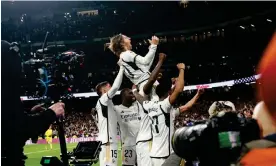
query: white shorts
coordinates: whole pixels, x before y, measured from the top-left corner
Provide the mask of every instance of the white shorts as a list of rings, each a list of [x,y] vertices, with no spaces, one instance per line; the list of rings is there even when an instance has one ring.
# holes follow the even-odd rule
[[[101,151],[99,157],[100,162],[100,166],[117,166],[118,160],[118,144],[116,143],[109,143],[101,146]]]
[[[122,147],[122,165],[128,165],[135,166],[136,165],[137,157],[136,150],[136,146],[134,145],[135,146],[130,146]]]
[[[137,165],[140,166],[152,166],[152,162],[150,156],[151,145],[151,141],[146,141],[148,142],[138,142],[136,146],[137,158]]]
[[[156,94],[156,90],[155,90],[157,85],[160,84],[156,81],[153,86],[151,91],[150,95],[149,95],[151,100],[158,101],[159,99],[158,95]],[[145,96],[145,94],[143,88],[147,82],[148,81],[146,81],[142,82],[139,86],[139,94],[143,96]]]
[[[162,166],[162,165],[165,161],[167,159],[163,158],[151,158],[152,162],[152,166]]]

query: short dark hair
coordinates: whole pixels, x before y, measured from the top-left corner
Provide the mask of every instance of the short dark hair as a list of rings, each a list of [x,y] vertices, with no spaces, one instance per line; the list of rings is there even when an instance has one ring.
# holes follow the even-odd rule
[[[124,50],[123,41],[123,36],[122,34],[118,34],[118,35],[113,36],[110,40],[109,48],[114,54],[118,56],[124,51],[126,50]]]
[[[97,88],[95,88],[98,95],[101,96],[102,94],[101,89],[102,91],[102,88],[108,84],[110,83],[106,81],[105,81],[100,83],[95,87]]]
[[[171,83],[168,81],[164,81],[160,83],[156,88],[156,93],[158,96],[160,98],[164,96],[169,93],[169,92],[171,89]]]
[[[120,95],[120,96],[123,101],[123,97],[126,91],[131,90],[129,88],[125,88],[121,90]]]

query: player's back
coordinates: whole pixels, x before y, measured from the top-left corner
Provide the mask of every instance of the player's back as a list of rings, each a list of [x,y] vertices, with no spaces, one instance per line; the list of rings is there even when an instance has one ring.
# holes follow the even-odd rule
[[[122,59],[122,64],[125,68],[124,74],[128,77],[133,84],[137,85],[141,83],[145,80],[146,80],[150,77],[150,73],[148,67],[149,69],[148,65],[145,65],[137,63],[136,60],[135,60],[138,55],[133,52],[128,50],[129,51],[122,52],[120,56],[121,61]]]
[[[97,102],[96,106],[97,116],[97,124],[99,132],[99,140],[102,141],[103,144],[105,144],[109,142],[117,142],[117,121],[116,114],[114,110],[114,105],[112,101],[113,100],[108,99],[107,94],[105,94],[101,96],[101,97]]]
[[[173,130],[173,126],[174,128],[173,122],[175,115],[175,111],[169,103],[169,99],[168,98],[162,101],[150,101],[142,106],[146,107],[144,108],[149,111],[149,115],[152,120],[152,126],[151,124],[152,130],[152,134],[153,140],[151,152],[150,154],[152,158],[164,158],[169,156],[172,151],[171,142],[171,137]]]
[[[121,104],[122,105],[119,105],[115,106],[115,111],[117,112],[117,116],[120,129],[121,140],[122,142],[122,146],[132,146],[136,145],[136,140],[139,129],[141,118],[140,114],[139,113],[138,104],[139,103],[135,102],[129,107],[127,107]]]
[[[155,116],[151,117],[153,122],[152,125],[152,133],[153,141],[151,153],[150,152],[151,157],[168,157],[170,154],[170,152],[169,152],[171,148],[170,145],[169,134],[170,136],[170,125],[169,120],[166,120],[169,118],[169,114],[165,113],[167,114],[162,114],[158,116]],[[160,109],[160,105],[158,101],[154,106],[153,108]]]
[[[143,108],[141,104],[136,101],[136,104],[137,102],[139,108],[139,112],[141,119],[140,123],[139,130],[136,141],[136,145],[139,142],[143,142],[150,141],[152,138],[152,129],[151,127],[152,121],[148,115],[148,111],[147,113]]]

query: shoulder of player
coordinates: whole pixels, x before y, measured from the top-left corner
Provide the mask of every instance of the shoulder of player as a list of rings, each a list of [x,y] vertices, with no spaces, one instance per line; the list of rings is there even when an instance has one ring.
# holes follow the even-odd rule
[[[170,103],[169,99],[170,101],[170,96],[168,96],[168,97],[161,101],[158,102],[160,103],[167,104],[171,104]]]
[[[133,55],[137,55],[132,51],[129,50],[122,52],[120,56],[121,59],[125,60],[125,58],[129,58],[129,56],[133,57]]]
[[[129,50],[122,52],[121,55],[134,54],[135,54],[133,51]]]
[[[117,112],[121,112],[123,110],[129,110],[127,109],[126,108],[124,105],[120,104],[121,105],[116,105],[114,106],[114,110]]]
[[[122,108],[122,105],[114,105],[114,107],[115,111],[116,111]]]
[[[157,104],[159,101],[146,100],[143,102],[143,106],[145,104],[146,105],[150,105]]]

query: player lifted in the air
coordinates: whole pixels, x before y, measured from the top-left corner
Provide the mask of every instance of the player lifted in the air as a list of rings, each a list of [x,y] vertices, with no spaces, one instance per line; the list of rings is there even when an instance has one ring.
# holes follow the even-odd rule
[[[52,125],[50,125],[49,128],[45,133],[46,146],[46,150],[48,150],[48,148],[47,144],[51,145],[50,146],[51,151],[52,149],[52,136],[53,132],[52,129]]]
[[[151,160],[149,155],[150,149],[150,145],[149,140],[150,142],[152,138],[151,129],[151,121],[148,116],[147,113],[137,101],[131,89],[126,88],[121,91],[122,104],[115,106],[115,110],[117,114],[120,131],[121,140],[122,144],[122,164],[125,165],[132,166],[136,165],[136,160],[139,166],[143,166],[147,165],[151,166]],[[159,60],[148,81],[145,86],[152,87],[158,76],[158,74],[165,59],[166,55],[160,52],[159,56]]]
[[[111,38],[109,47],[112,52],[120,59],[119,62],[120,63],[125,67],[125,72],[124,72],[127,78],[128,77],[132,83],[136,85],[138,89],[140,94],[144,96],[146,94],[152,93],[151,97],[155,98],[159,98],[155,95],[154,87],[153,89],[148,89],[144,86],[147,82],[150,76],[150,72],[149,71],[154,60],[155,55],[157,48],[158,43],[159,45],[159,39],[155,36],[153,36],[151,40],[149,40],[150,44],[149,51],[144,57],[137,54],[132,51],[131,39],[124,35],[120,34]]]
[[[97,92],[100,97],[96,105],[97,120],[97,124],[99,131],[99,140],[102,141],[101,151],[99,156],[100,162],[100,166],[117,166],[118,156],[118,147],[117,142],[118,144],[117,135],[117,118],[116,114],[114,110],[114,105],[112,101],[112,97],[113,98],[120,87],[122,82],[124,70],[124,66],[120,66],[120,69],[118,74],[112,86],[107,82],[103,82],[98,84],[96,87]]]

